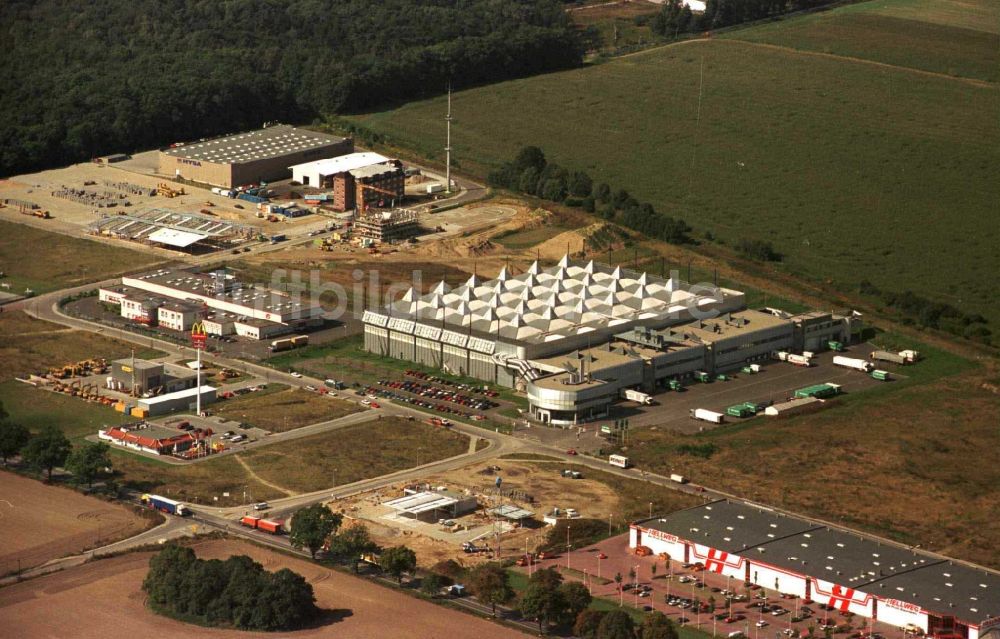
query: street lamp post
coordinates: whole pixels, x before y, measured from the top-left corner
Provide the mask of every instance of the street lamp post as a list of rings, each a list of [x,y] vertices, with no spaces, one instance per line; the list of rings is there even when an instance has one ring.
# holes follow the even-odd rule
[[[567,523],[567,530],[566,553],[566,565],[568,570],[570,567],[570,551],[571,547],[570,540],[570,525],[571,524]]]

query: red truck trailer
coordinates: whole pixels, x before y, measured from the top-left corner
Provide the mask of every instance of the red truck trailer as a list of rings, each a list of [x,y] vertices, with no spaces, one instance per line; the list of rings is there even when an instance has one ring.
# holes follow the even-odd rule
[[[251,516],[245,516],[240,519],[240,524],[247,527],[255,529],[258,528],[258,525],[262,518]]]
[[[283,534],[283,526],[284,522],[281,520],[276,520],[260,519],[257,524],[257,529],[271,534],[278,535]]]

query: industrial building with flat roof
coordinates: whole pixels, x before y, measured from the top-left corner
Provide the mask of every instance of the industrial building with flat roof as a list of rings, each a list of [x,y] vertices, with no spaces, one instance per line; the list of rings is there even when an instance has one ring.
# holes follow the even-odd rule
[[[809,344],[821,351],[826,340],[849,341],[855,319],[822,312],[805,316],[746,310],[743,292],[712,286],[694,286],[674,278],[667,279],[591,262],[572,263],[565,256],[555,267],[543,268],[534,262],[524,274],[512,276],[505,267],[495,280],[484,281],[475,275],[454,290],[442,281],[423,297],[412,289],[383,311],[367,309],[363,317],[366,350],[527,391],[530,415],[546,423],[570,424],[604,415],[623,389],[653,391],[703,371],[711,374],[737,369],[751,362],[769,358],[772,352],[792,349],[795,344]],[[815,328],[806,339],[803,333],[803,323]]]
[[[203,316],[211,318],[204,326],[208,334],[227,334],[232,332],[255,339],[263,339],[321,323],[322,308],[310,299],[295,299],[282,292],[245,286],[223,271],[209,274],[167,268],[140,275],[122,277],[122,286],[100,288],[99,301],[121,306],[121,316],[152,325],[156,319],[165,320],[164,326],[178,330],[186,330]]]
[[[701,564],[705,570],[828,605],[838,611],[852,613],[900,627],[912,625],[933,636],[980,639],[1000,637],[1000,574],[880,540],[744,502],[722,500],[635,523],[630,528],[630,547],[645,546],[655,554],[666,553],[674,561]]]
[[[187,144],[180,144],[159,152],[158,172],[164,176],[178,177],[200,183],[226,188],[287,178],[291,175],[290,166],[317,159],[335,157],[353,152],[353,140],[284,125],[275,125],[261,129]]]

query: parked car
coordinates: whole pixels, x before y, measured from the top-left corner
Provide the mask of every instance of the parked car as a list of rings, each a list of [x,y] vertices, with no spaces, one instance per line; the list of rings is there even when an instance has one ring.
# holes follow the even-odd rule
[[[294,371],[290,373],[291,376],[298,379],[302,378],[302,374]]]

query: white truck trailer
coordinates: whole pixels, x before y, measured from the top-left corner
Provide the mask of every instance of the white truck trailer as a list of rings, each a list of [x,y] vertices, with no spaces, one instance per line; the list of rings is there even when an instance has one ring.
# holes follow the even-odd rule
[[[620,394],[623,399],[636,402],[643,405],[653,405],[653,398],[648,394],[632,389],[622,389]]]
[[[864,359],[846,357],[842,356],[834,356],[832,361],[834,365],[840,366],[857,370],[864,372],[869,372],[875,367],[872,363]]]
[[[724,414],[704,409],[698,408],[690,410],[690,415],[692,418],[716,424],[722,424],[724,421]]]

